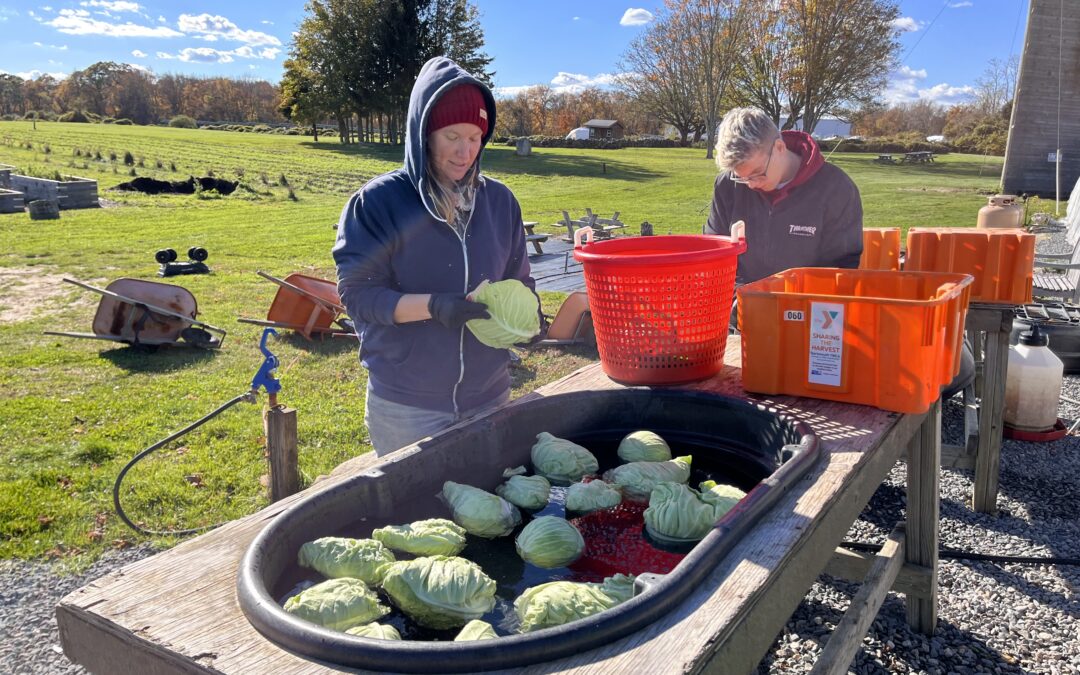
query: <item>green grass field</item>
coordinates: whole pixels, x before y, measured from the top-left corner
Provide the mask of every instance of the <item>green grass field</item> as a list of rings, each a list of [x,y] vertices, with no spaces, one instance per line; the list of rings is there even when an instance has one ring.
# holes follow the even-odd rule
[[[84,565],[106,548],[140,541],[112,512],[111,487],[118,471],[133,454],[246,390],[261,361],[257,344],[260,328],[234,322],[237,316],[263,318],[277,288],[254,275],[260,268],[278,276],[299,272],[333,278],[332,229],[346,196],[370,177],[400,165],[402,148],[339,145],[336,139],[316,144],[302,137],[107,125],[1,122],[0,162],[34,175],[73,174],[97,179],[108,208],[64,212],[60,221],[30,221],[26,213],[0,216],[0,558],[50,556]],[[484,169],[512,187],[526,217],[551,233],[562,209],[578,214],[588,207],[605,216],[618,209],[631,228],[648,219],[658,234],[699,232],[707,214],[716,167],[696,149],[627,149],[616,151],[537,149],[531,157],[516,157],[511,147],[488,148]],[[124,499],[129,515],[151,528],[184,528],[240,517],[267,504],[260,478],[266,473],[261,407],[243,404],[137,466],[127,477]],[[230,331],[224,348],[213,353],[179,348],[146,353],[112,343],[45,336],[43,330],[88,331],[100,296],[60,283],[62,275],[101,285],[121,276],[155,279],[154,251],[168,246],[182,252],[196,243],[209,249],[212,275],[177,278],[198,298],[201,319]],[[350,339],[311,343],[290,334],[272,344],[281,361],[282,402],[298,410],[301,472],[307,482],[348,458],[369,450],[362,420],[365,377]],[[866,226],[969,226],[999,180],[1001,159],[949,154],[933,165],[883,166],[871,162],[875,155],[837,154],[831,159],[851,174],[863,193]],[[234,195],[145,196],[108,189],[130,179],[131,167],[138,175],[173,180],[212,173],[243,183]],[[551,381],[596,358],[595,350],[546,348],[527,354],[515,374],[515,396]],[[553,313],[562,296],[544,293],[545,308]],[[134,168],[123,164],[125,151],[134,155]],[[163,536],[156,542],[167,546],[177,539]]]

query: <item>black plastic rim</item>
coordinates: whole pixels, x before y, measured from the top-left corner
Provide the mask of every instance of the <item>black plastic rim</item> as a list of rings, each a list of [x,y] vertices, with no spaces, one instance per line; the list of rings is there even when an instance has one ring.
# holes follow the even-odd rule
[[[283,647],[311,658],[373,670],[414,673],[441,672],[473,672],[518,667],[574,655],[605,645],[649,625],[676,607],[707,578],[733,547],[780,498],[819,458],[818,439],[808,425],[764,406],[743,400],[699,392],[674,392],[637,387],[620,393],[707,399],[723,406],[745,407],[748,414],[769,413],[801,439],[798,443],[783,446],[784,463],[760,483],[715,525],[712,531],[667,575],[643,575],[637,579],[644,590],[622,604],[589,618],[525,634],[465,642],[389,641],[354,636],[315,625],[286,613],[270,594],[261,576],[261,549],[272,545],[289,525],[289,520],[319,506],[320,502],[337,492],[349,492],[351,482],[346,482],[305,499],[278,515],[253,541],[242,559],[238,579],[238,601],[249,622],[264,636]],[[548,397],[544,400],[581,398],[599,392],[579,392]]]

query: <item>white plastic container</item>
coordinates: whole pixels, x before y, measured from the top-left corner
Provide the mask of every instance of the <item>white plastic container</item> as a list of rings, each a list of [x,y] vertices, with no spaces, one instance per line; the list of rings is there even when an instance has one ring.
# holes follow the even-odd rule
[[[1010,347],[1009,353],[1005,395],[1004,422],[1013,428],[1026,431],[1047,431],[1055,426],[1063,376],[1063,363],[1048,347],[1049,337],[1039,330],[1038,324],[1033,324],[1030,330],[1021,334],[1017,345]]]

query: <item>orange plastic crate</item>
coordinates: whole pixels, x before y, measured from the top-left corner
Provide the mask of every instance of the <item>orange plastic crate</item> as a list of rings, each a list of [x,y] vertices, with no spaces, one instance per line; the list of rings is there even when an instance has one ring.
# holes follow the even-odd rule
[[[904,272],[826,268],[795,268],[743,286],[737,290],[742,348],[743,386],[747,391],[765,394],[787,394],[869,405],[901,413],[924,413],[958,372],[972,277],[964,274]]]
[[[858,269],[899,271],[900,267],[899,257],[901,240],[900,233],[900,228],[865,228],[863,232],[863,250]]]
[[[908,231],[905,270],[970,274],[975,278],[971,292],[971,302],[1010,304],[1031,303],[1035,235],[1016,229],[930,228],[913,228]]]

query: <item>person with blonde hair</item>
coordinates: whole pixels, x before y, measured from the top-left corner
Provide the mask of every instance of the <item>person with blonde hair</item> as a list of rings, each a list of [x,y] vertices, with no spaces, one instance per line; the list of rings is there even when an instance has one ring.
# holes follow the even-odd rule
[[[509,400],[509,350],[491,348],[478,341],[465,325],[468,320],[489,317],[485,305],[471,301],[467,295],[483,281],[519,280],[536,292],[527,257],[520,206],[508,187],[480,172],[480,157],[495,127],[496,104],[489,88],[450,59],[437,57],[425,63],[412,89],[408,109],[404,166],[371,180],[350,198],[341,215],[333,254],[337,267],[339,293],[360,339],[360,360],[368,371],[365,418],[371,444],[379,455],[386,454]]]
[[[780,131],[770,116],[756,108],[734,108],[726,114],[719,128],[714,156],[720,173],[715,182],[711,211],[704,229],[706,234],[729,235],[731,223],[741,220],[745,223],[747,251],[738,257],[737,284],[748,283],[793,267],[827,267],[858,268],[862,250],[862,207],[858,189],[844,171],[824,160],[816,143],[810,135],[800,131]]]

